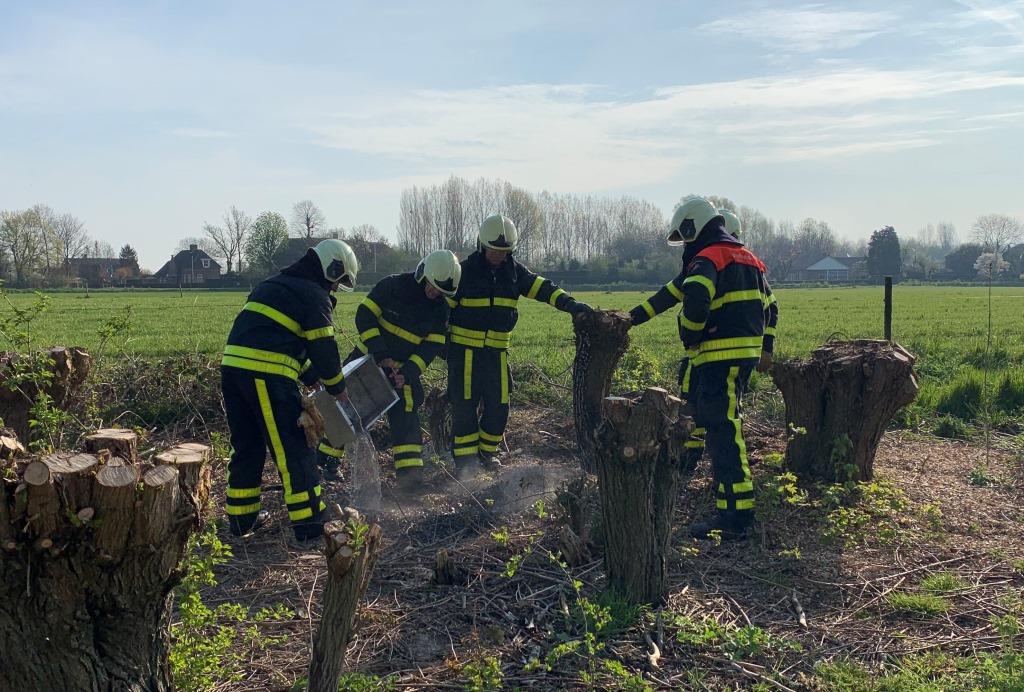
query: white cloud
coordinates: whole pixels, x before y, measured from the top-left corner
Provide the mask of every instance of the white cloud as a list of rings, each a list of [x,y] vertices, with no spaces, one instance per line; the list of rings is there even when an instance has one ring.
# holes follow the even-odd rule
[[[530,187],[575,191],[592,191],[657,184],[711,160],[756,163],[820,160],[938,145],[965,130],[964,113],[942,97],[1024,86],[1024,78],[1001,72],[949,72],[937,70],[877,70],[842,68],[830,71],[661,88],[630,100],[593,85],[525,85],[449,91],[419,91],[363,103],[362,108],[304,123],[320,145],[388,159],[408,168],[402,175],[384,180],[337,183],[344,190],[381,190],[414,180],[434,180],[452,173],[529,181]],[[970,115],[993,115],[994,106]]]
[[[830,49],[842,50],[856,46],[874,37],[894,30],[899,20],[894,13],[887,11],[859,11],[833,10],[822,4],[812,4],[792,9],[766,9],[735,16],[718,19],[700,26],[697,30],[715,33],[730,33],[783,51],[807,53]]]

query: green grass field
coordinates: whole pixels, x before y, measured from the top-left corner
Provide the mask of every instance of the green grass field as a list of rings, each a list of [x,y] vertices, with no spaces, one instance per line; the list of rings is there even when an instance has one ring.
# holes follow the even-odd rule
[[[191,351],[215,356],[222,347],[234,317],[247,296],[241,292],[110,292],[46,294],[46,308],[21,330],[29,334],[33,345],[80,345],[109,353],[123,350],[149,357],[165,357]],[[919,356],[918,369],[926,385],[921,399],[927,408],[943,410],[937,396],[957,383],[978,381],[987,367],[996,386],[1012,372],[1024,392],[1024,288],[996,288],[992,290],[993,351],[989,362],[985,361],[988,308],[987,289],[975,287],[896,287],[894,295],[894,337]],[[780,323],[777,350],[780,357],[803,355],[831,336],[880,338],[883,332],[881,287],[779,289]],[[548,377],[563,383],[573,357],[571,319],[544,304],[521,300],[521,320],[515,333],[511,355],[514,370],[534,362]],[[675,310],[631,332],[643,372],[670,385],[681,351],[676,332]],[[577,297],[600,308],[629,309],[646,294],[637,293],[590,292]],[[361,295],[341,294],[334,321],[343,334],[354,333],[353,315]],[[7,324],[16,308],[29,308],[39,299],[35,294],[8,294],[0,304],[0,320]],[[10,334],[4,333],[2,348],[12,348]],[[343,335],[339,339],[343,353],[351,347]],[[957,399],[960,390],[949,392],[946,398]],[[102,332],[117,332],[103,342]],[[127,329],[109,329],[120,321]],[[1012,391],[1007,408],[1013,410]]]

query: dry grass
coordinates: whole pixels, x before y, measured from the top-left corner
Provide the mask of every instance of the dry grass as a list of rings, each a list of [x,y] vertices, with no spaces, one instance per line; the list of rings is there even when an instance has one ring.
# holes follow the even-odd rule
[[[717,689],[766,681],[791,689],[816,689],[815,662],[851,658],[872,668],[906,655],[935,650],[951,655],[971,655],[1000,645],[991,620],[1019,610],[1024,577],[1013,565],[1024,558],[1020,458],[1004,450],[993,454],[982,474],[991,484],[977,485],[985,451],[971,445],[894,433],[885,437],[876,465],[878,478],[901,490],[909,503],[895,520],[900,530],[891,545],[877,540],[869,531],[851,547],[822,541],[821,511],[781,509],[746,545],[695,543],[680,532],[671,568],[672,596],[662,612],[662,655],[659,669],[649,666],[644,634],[657,638],[654,614],[646,613],[606,642],[601,657],[618,661],[654,688],[689,687]],[[498,658],[506,687],[580,688],[582,660],[568,657],[549,671],[524,672],[526,661],[549,653],[561,631],[578,635],[577,624],[563,613],[576,597],[565,572],[545,556],[554,545],[559,519],[551,497],[542,495],[556,480],[573,475],[571,421],[547,411],[517,411],[507,437],[514,459],[503,472],[507,483],[475,483],[470,494],[439,469],[430,472],[423,504],[399,507],[386,489],[383,551],[361,612],[362,625],[348,652],[347,669],[390,678],[401,689],[461,689],[466,683],[464,664],[492,656]],[[247,679],[224,690],[286,689],[304,676],[325,572],[321,556],[289,553],[284,542],[285,523],[273,493],[267,493],[264,505],[276,509],[274,528],[244,543],[230,538],[236,557],[218,570],[219,585],[206,595],[212,602],[235,601],[255,608],[284,603],[297,613],[294,619],[260,624],[264,635],[288,635],[288,643],[251,657]],[[937,572],[954,574],[965,586],[942,596],[950,604],[947,612],[926,616],[894,610],[892,595],[921,593],[920,581]],[[680,494],[676,521],[681,528],[712,505],[704,465]],[[437,549],[446,548],[471,574],[466,588],[433,586],[430,567]],[[592,600],[603,587],[599,560],[571,572]],[[754,461],[781,450],[785,441],[773,435],[751,435]],[[767,637],[750,649],[719,633],[741,631]],[[511,577],[504,575],[510,559],[531,544],[533,549]],[[594,685],[624,684],[598,668]],[[694,645],[693,628],[713,631],[707,644]],[[545,498],[546,517],[529,508],[535,498]],[[758,480],[776,472],[763,464],[754,467]],[[328,491],[343,501],[343,483],[331,485]],[[795,601],[805,613],[806,627],[799,623]],[[267,483],[275,483],[268,463]]]

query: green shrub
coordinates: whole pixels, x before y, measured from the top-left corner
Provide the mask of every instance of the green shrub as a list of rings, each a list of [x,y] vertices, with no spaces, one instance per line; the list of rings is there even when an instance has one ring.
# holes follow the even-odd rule
[[[1007,372],[1000,381],[995,396],[996,407],[1003,412],[1012,413],[1019,411],[1024,411],[1024,372],[1017,370]]]
[[[649,386],[664,384],[659,360],[648,350],[633,343],[622,357],[613,375],[612,392],[622,392],[639,390]]]
[[[968,584],[954,573],[948,571],[944,571],[930,575],[921,581],[920,586],[924,591],[934,594],[943,594],[958,591],[967,588]]]
[[[969,439],[970,433],[967,424],[961,419],[949,414],[945,414],[937,420],[933,431],[936,436],[951,439],[960,439],[964,440]]]
[[[886,597],[887,602],[894,611],[898,613],[927,617],[936,617],[946,613],[950,608],[950,602],[941,597],[931,594],[893,593]]]
[[[975,370],[965,370],[960,373],[947,385],[936,390],[933,394],[934,407],[937,413],[952,415],[965,421],[973,420],[982,407],[983,383],[983,376]]]

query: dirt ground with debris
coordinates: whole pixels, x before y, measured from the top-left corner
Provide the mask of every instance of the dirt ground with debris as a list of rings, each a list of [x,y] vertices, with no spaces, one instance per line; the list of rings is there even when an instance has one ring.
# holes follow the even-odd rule
[[[891,431],[885,436],[876,463],[877,480],[899,489],[909,502],[887,519],[899,530],[891,543],[870,523],[844,539],[824,541],[819,515],[784,502],[745,544],[695,542],[686,535],[686,524],[709,513],[713,504],[706,459],[681,488],[677,508],[670,600],[659,613],[640,612],[626,628],[603,639],[602,658],[614,660],[655,689],[734,689],[762,683],[778,689],[821,689],[813,670],[818,661],[851,659],[871,667],[908,654],[936,650],[957,656],[996,649],[1000,642],[990,620],[1009,611],[1024,596],[1024,479],[1019,452],[986,450],[973,445]],[[399,500],[391,489],[394,477],[386,471],[383,508],[375,518],[383,526],[383,547],[361,611],[359,630],[348,651],[346,670],[389,678],[397,689],[463,689],[466,685],[465,664],[491,656],[499,660],[504,687],[543,689],[616,688],[623,682],[598,669],[588,685],[580,674],[586,662],[571,654],[547,670],[526,664],[533,658],[542,661],[556,643],[581,634],[569,610],[577,596],[570,579],[580,580],[582,594],[595,599],[603,583],[600,558],[567,573],[548,557],[563,519],[554,493],[564,482],[579,475],[571,417],[543,409],[514,411],[501,470],[462,485],[437,465],[428,469],[420,502]],[[279,492],[265,494],[264,507],[273,511],[270,527],[243,541],[220,531],[235,557],[217,569],[218,585],[203,595],[209,603],[236,602],[256,609],[283,603],[296,613],[293,619],[258,623],[262,634],[287,637],[287,644],[256,653],[246,651],[248,678],[223,690],[286,690],[305,676],[326,570],[322,555],[291,552],[284,541],[288,528]],[[914,590],[925,576],[940,572],[955,574],[964,585],[946,596],[952,605],[940,618],[893,612],[890,595]],[[728,656],[720,649],[677,634],[691,624],[712,622],[724,627],[758,627],[769,639],[747,656]],[[766,462],[785,449],[785,435],[751,420],[748,441],[756,484],[783,471]],[[432,584],[433,556],[443,547],[468,574],[465,587]],[[347,503],[345,479],[325,485],[329,502]],[[651,666],[645,636],[662,643],[657,667]],[[222,505],[223,468],[218,465],[215,498]],[[509,560],[530,548],[509,577]],[[280,483],[268,461],[266,485]]]

